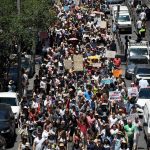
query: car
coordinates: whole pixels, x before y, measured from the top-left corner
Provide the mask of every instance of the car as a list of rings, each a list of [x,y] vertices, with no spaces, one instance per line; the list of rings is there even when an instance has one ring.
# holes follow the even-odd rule
[[[149,59],[148,60],[150,59],[150,54],[149,50],[150,50],[149,46],[149,42],[147,41],[136,42],[136,40],[130,40],[128,44],[128,48],[127,53],[128,57],[133,56],[145,56]]]
[[[148,64],[138,64],[140,65],[136,65],[134,72],[134,76],[133,74],[132,79],[135,83],[139,83],[138,82],[141,78],[147,80],[149,80],[150,78],[150,65]]]
[[[16,133],[15,122],[15,118],[10,105],[8,104],[0,103],[0,134],[4,137],[8,146],[9,146],[8,144],[13,144],[15,141]]]
[[[116,20],[115,18],[117,25],[118,29],[121,33],[122,32],[132,33],[132,23],[131,18],[129,12],[119,12],[118,16],[116,16]]]
[[[126,68],[125,71],[125,77],[128,79],[132,79],[132,77],[134,73],[135,66],[138,64],[149,64],[149,61],[146,56],[130,56],[127,60]]]
[[[110,5],[121,4],[125,1],[123,0],[106,0],[106,4]]]
[[[140,88],[136,103],[137,106],[143,110],[144,106],[147,101],[150,101],[150,87],[145,87],[147,88]]]
[[[16,123],[17,125],[19,116],[20,111],[20,107],[19,100],[20,102],[18,94],[14,92],[0,92],[0,105],[1,103],[8,104],[10,105],[15,117]]]

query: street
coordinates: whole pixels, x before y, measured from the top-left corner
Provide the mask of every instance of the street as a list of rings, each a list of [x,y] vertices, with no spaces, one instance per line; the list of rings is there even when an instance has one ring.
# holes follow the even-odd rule
[[[125,44],[125,36],[128,35],[126,36],[131,36],[131,39],[136,39],[137,37],[134,31],[136,31],[135,24],[134,20],[132,23],[132,34],[120,34],[121,40],[121,42],[124,46],[125,48],[124,42]],[[145,142],[145,140],[143,131],[141,131],[140,136],[140,137],[138,145],[138,149],[141,150],[139,149],[147,150],[146,140]],[[36,64],[36,72],[33,78],[29,80],[28,95],[28,99],[31,95],[29,94],[32,92],[34,80],[35,79],[35,75],[38,73],[40,65],[38,64]],[[18,135],[16,139],[16,142],[14,143],[14,147],[10,148],[7,149],[9,150],[16,150],[18,149],[18,145],[20,141],[20,135]],[[122,54],[123,56],[124,52],[124,51],[121,50],[122,46],[120,47],[119,43],[120,41],[118,42],[116,38],[115,41],[117,44],[117,52],[118,54]],[[130,87],[131,83],[131,80],[129,80],[125,79],[125,80],[127,87]],[[124,61],[121,66],[121,67],[123,70],[124,72],[126,67],[125,63]],[[146,38],[144,39],[148,39],[150,38],[149,31],[146,32]],[[71,150],[71,145],[70,147],[71,143],[68,147],[68,150]],[[148,27],[150,24],[150,22],[148,22],[147,25]],[[136,20],[136,16],[131,16],[134,17],[135,17],[135,21]],[[111,17],[109,18],[110,20],[111,22]],[[134,15],[134,13],[131,14]],[[18,129],[15,130],[18,131]]]

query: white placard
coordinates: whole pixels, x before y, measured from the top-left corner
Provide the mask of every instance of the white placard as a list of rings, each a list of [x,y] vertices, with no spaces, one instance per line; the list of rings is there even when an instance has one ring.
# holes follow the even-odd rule
[[[105,56],[107,58],[115,58],[116,54],[116,52],[114,51],[107,50]]]
[[[110,92],[109,93],[109,100],[112,101],[114,100],[117,101],[121,100],[121,92],[119,91],[112,91]]]
[[[128,96],[131,97],[137,97],[138,95],[138,88],[136,87],[128,87]]]

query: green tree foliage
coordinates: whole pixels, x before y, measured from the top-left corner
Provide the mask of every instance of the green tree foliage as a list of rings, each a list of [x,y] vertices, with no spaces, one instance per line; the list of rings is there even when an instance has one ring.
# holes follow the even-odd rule
[[[30,45],[35,35],[33,32],[39,33],[37,32],[41,31],[45,31],[48,29],[52,22],[54,22],[56,18],[55,10],[54,10],[52,4],[51,6],[50,0],[20,0],[21,6],[21,13],[19,17],[17,14],[17,0],[14,3],[14,0],[3,0],[1,1],[0,14],[0,45],[5,45],[10,50],[10,46],[16,43],[20,40],[24,43],[25,47],[26,46]]]

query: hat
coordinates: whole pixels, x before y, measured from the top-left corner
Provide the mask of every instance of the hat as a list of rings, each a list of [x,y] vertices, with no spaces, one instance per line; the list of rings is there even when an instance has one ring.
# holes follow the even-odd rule
[[[30,143],[28,142],[26,142],[25,145],[26,147],[30,147]]]
[[[64,143],[60,143],[59,145],[60,147],[64,147]]]
[[[13,84],[14,82],[15,81],[11,80],[9,81],[9,85]]]
[[[95,115],[96,116],[100,115],[96,112]]]
[[[42,77],[42,80],[45,80],[46,78],[47,77]]]
[[[28,107],[26,106],[22,107],[25,109],[28,109]]]
[[[58,101],[58,104],[62,104],[62,101]]]

